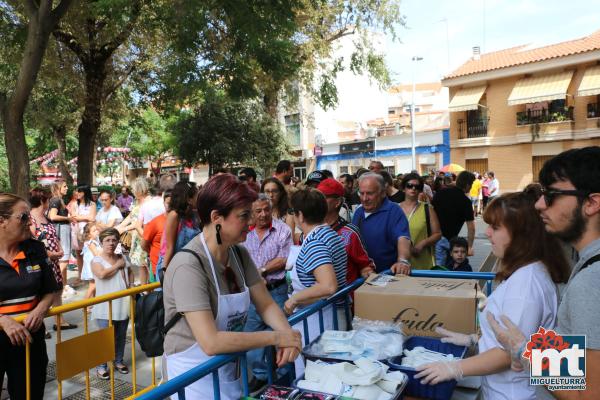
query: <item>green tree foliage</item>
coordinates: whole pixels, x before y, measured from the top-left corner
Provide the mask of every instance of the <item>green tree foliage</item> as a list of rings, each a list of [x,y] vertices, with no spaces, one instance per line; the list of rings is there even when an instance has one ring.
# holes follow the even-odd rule
[[[155,110],[151,107],[146,107],[132,113],[129,118],[121,120],[112,138],[111,143],[116,146],[130,147],[131,151],[128,156],[133,164],[140,167],[144,162],[148,162],[150,166],[153,170],[159,170],[162,163],[167,156],[173,155],[176,148],[176,142],[175,137],[169,127],[174,123],[175,117],[171,117],[170,120],[163,117]]]
[[[189,163],[201,162],[209,165],[211,172],[216,167],[238,164],[257,166],[264,168],[274,165],[285,151],[285,145],[278,126],[275,122],[264,110],[263,105],[256,101],[232,100],[221,92],[208,92],[198,109],[183,115],[178,123],[174,125],[173,130],[179,144],[179,155]]]
[[[11,185],[13,191],[23,196],[28,192],[30,175],[28,150],[25,140],[25,128],[23,122],[23,116],[41,66],[48,43],[50,34],[70,6],[71,0],[62,0],[55,5],[53,0],[26,1],[0,2],[0,30],[3,34],[2,39],[6,44],[6,49],[1,52],[20,54],[16,59],[20,60],[18,67],[12,66],[0,70],[0,74],[6,74],[5,78],[0,79],[9,83],[0,88],[0,115],[2,119]]]

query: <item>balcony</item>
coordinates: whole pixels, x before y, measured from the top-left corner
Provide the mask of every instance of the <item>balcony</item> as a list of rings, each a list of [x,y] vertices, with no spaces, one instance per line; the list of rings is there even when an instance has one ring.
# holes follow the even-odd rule
[[[545,123],[556,122],[573,121],[573,107],[565,107],[565,108],[553,110],[551,111],[547,109],[533,110],[529,110],[516,113],[517,126]]]
[[[597,103],[591,103],[587,104],[587,118],[596,118],[600,117],[600,111],[599,104]]]
[[[459,139],[478,138],[487,136],[487,131],[489,118],[470,118],[466,120],[460,119],[458,120],[459,134]]]

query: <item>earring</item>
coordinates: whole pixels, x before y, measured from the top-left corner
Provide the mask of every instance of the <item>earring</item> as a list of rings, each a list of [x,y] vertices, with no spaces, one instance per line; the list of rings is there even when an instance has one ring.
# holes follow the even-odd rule
[[[216,230],[216,236],[217,244],[221,245],[222,243],[221,237],[220,234],[221,226],[220,224],[216,224],[215,228]]]

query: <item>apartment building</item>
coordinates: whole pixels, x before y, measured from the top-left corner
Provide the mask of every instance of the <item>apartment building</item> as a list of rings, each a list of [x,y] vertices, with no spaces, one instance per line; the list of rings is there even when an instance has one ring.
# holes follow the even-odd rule
[[[450,134],[451,160],[473,171],[494,171],[501,182],[502,191],[517,190],[536,180],[543,163],[553,156],[567,149],[600,144],[600,30],[582,38],[538,48],[525,45],[480,55],[476,48],[472,58],[442,80],[442,84],[449,88]]]

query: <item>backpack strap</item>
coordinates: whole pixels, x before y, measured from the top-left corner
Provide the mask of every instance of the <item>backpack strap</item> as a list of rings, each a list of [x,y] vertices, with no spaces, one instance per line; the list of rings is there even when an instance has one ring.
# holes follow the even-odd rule
[[[167,332],[182,318],[183,314],[184,313],[176,313],[164,326],[162,332],[165,336]],[[183,248],[178,252],[183,252],[191,254],[195,257],[202,268],[203,269],[204,269],[204,265],[201,260],[200,256],[198,254],[191,250]]]
[[[600,254],[596,254],[587,260],[581,267],[579,272],[581,272],[581,271],[589,266],[594,263],[600,261]]]

